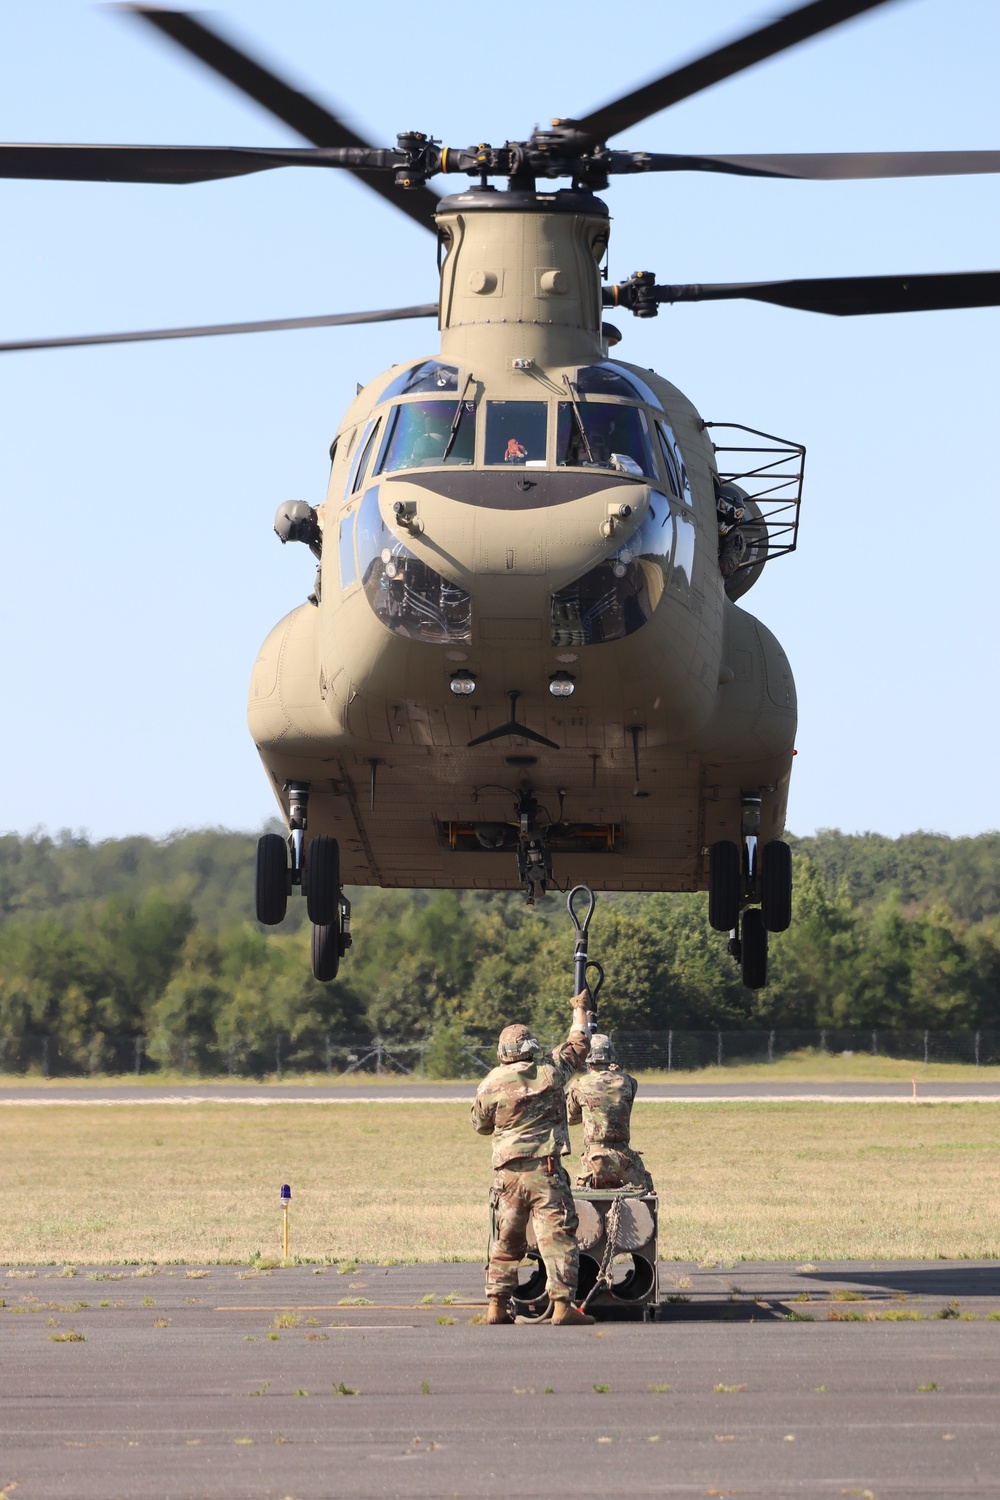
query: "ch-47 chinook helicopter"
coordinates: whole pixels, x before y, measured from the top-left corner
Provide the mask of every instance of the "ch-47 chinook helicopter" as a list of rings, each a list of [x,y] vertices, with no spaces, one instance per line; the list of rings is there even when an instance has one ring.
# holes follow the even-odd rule
[[[749,429],[713,427],[667,379],[615,359],[616,331],[601,320],[605,307],[652,318],[662,303],[746,298],[835,316],[1000,305],[1000,271],[714,285],[660,285],[648,271],[605,285],[610,216],[599,194],[617,174],[700,171],[819,180],[1000,172],[1000,152],[689,156],[613,151],[606,142],[622,130],[885,0],[817,0],[593,112],[503,145],[454,149],[413,131],[388,149],[370,147],[333,116],[189,13],[125,6],[314,143],[303,149],[39,145],[0,145],[2,177],[187,184],[289,166],[347,169],[437,236],[440,301],[401,309],[254,323],[4,343],[11,350],[439,316],[440,348],[395,366],[359,390],[332,443],[329,490],[324,504],[285,503],[275,521],[280,540],[304,542],[319,559],[314,593],[275,627],[259,653],[250,684],[249,724],[290,832],[260,839],[256,870],[256,914],[265,925],[280,923],[295,885],[306,895],[315,976],[330,981],[350,943],[350,911],[343,884],[500,889],[521,884],[531,900],[553,883],[586,882],[596,890],[708,890],[710,923],[729,938],[749,989],[766,983],[768,934],[791,922],[791,861],[782,836],[797,717],[791,667],[775,637],[738,603],[770,560],[795,549],[804,448]],[[426,184],[448,173],[474,182],[440,200]]]

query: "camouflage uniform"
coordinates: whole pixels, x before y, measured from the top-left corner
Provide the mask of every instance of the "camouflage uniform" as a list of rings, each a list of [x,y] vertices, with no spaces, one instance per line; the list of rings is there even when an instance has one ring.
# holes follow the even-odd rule
[[[570,1151],[564,1087],[572,1075],[584,1067],[589,1047],[589,1035],[574,1026],[564,1044],[538,1060],[533,1053],[522,1060],[500,1063],[480,1084],[472,1111],[472,1125],[479,1134],[494,1136],[492,1163],[495,1171],[491,1201],[495,1216],[487,1270],[486,1296],[505,1298],[518,1287],[518,1267],[526,1252],[526,1228],[530,1217],[547,1275],[547,1291],[553,1302],[568,1301],[575,1295],[578,1271],[578,1252],[575,1235],[578,1222],[568,1176],[559,1159]],[[529,1036],[527,1028],[507,1028],[501,1039],[514,1030]]]
[[[595,1054],[585,1075],[573,1078],[567,1088],[568,1123],[584,1123],[584,1146],[580,1157],[584,1172],[577,1179],[577,1185],[595,1188],[612,1188],[632,1186],[653,1192],[653,1182],[638,1153],[630,1148],[630,1115],[637,1088],[636,1079],[618,1069],[613,1048],[607,1038],[594,1036],[593,1044]]]

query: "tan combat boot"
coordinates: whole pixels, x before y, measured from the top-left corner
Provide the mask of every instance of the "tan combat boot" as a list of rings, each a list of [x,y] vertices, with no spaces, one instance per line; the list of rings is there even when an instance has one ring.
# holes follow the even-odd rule
[[[590,1325],[595,1323],[594,1317],[579,1310],[569,1301],[562,1300],[554,1301],[551,1320],[553,1325],[568,1325],[575,1326]]]
[[[509,1298],[508,1294],[489,1296],[487,1306],[486,1325],[513,1324],[514,1320],[510,1314],[508,1306]]]

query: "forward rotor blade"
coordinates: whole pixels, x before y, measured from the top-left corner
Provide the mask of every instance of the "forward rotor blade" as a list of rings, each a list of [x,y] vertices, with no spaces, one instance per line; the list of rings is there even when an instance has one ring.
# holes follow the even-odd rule
[[[324,106],[287,84],[272,71],[227,40],[194,14],[138,4],[126,4],[116,7],[143,20],[235,86],[318,147],[368,147],[366,143]],[[425,228],[436,233],[434,217],[438,201],[437,195],[425,186],[413,189],[398,189],[390,179],[358,172],[361,181]]]
[[[296,318],[130,332],[0,342],[0,353],[94,345],[113,344],[287,330],[342,326],[438,316],[438,304],[425,304],[411,307]]]
[[[949,152],[896,152],[702,156],[666,155],[635,153],[635,167],[625,167],[624,171],[702,171],[761,177],[813,180],[833,180],[922,177],[1000,172],[1000,151],[953,151]]]
[[[182,184],[230,178],[287,166],[327,167],[341,165],[324,152],[309,148],[280,149],[174,146],[32,144],[0,144],[0,178]]]
[[[888,0],[811,0],[811,2],[769,24],[663,76],[575,122],[576,126],[593,141],[603,141],[655,114],[795,45],[881,4]]]
[[[770,282],[682,286],[657,288],[657,300],[668,302],[749,299],[800,310],[843,316],[957,309],[1000,305],[1000,271],[793,280]]]

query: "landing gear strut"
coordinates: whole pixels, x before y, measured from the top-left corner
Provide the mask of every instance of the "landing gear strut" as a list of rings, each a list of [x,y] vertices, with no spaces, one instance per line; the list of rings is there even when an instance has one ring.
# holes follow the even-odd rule
[[[779,839],[759,844],[761,793],[754,791],[741,794],[741,845],[723,840],[711,846],[709,864],[709,922],[715,930],[729,931],[728,951],[740,966],[743,984],[752,991],[765,987],[767,977],[768,933],[787,930],[792,915],[792,868],[790,847]]]
[[[552,880],[551,855],[546,845],[544,830],[537,826],[538,803],[532,792],[525,788],[519,795],[517,809],[519,824],[519,835],[517,851],[518,874],[525,888],[529,907],[534,904],[537,897],[545,895],[548,885]]]
[[[255,875],[255,902],[257,919],[264,925],[277,925],[285,918],[289,891],[296,884],[306,898],[308,915],[312,926],[312,965],[314,977],[324,983],[336,978],[340,961],[352,943],[350,928],[351,906],[343,892],[340,880],[339,844],[335,838],[317,834],[306,847],[305,838],[310,787],[307,783],[289,782],[285,787],[289,797],[288,842],[278,834],[265,834],[258,840]]]

